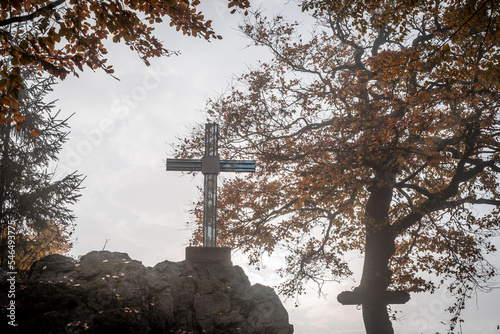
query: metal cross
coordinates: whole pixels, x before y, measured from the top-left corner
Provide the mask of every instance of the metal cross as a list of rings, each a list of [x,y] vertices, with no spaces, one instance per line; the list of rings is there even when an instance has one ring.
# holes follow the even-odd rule
[[[215,123],[207,123],[205,130],[205,153],[202,159],[167,159],[166,171],[201,171],[204,175],[204,204],[203,227],[203,247],[216,247],[217,232],[216,227],[217,189],[217,177],[220,172],[255,172],[255,160],[220,160],[218,153],[218,125]]]

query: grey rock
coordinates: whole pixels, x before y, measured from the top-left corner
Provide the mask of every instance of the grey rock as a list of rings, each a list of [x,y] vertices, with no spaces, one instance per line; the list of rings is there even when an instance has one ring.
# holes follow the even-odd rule
[[[50,255],[35,263],[31,268],[29,277],[16,282],[16,327],[9,326],[6,321],[0,322],[0,333],[44,333],[48,334],[91,333],[139,333],[154,334],[167,333],[248,334],[252,333],[267,334],[293,334],[293,326],[289,324],[287,313],[273,289],[257,284],[252,286],[241,268],[228,262],[204,261],[161,262],[153,267],[144,267],[141,262],[132,259],[125,253],[102,251],[89,253],[78,260],[58,255]],[[7,291],[10,287],[3,279],[0,283],[0,305],[3,314],[7,314]]]

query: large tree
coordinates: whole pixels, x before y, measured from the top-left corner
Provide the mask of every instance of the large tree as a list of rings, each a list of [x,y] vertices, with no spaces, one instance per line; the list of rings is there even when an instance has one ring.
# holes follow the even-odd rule
[[[19,66],[30,66],[35,69],[63,79],[69,74],[76,74],[85,67],[92,69],[101,69],[108,73],[113,74],[113,67],[107,64],[105,41],[124,42],[147,63],[150,58],[176,53],[165,48],[162,42],[155,37],[154,32],[155,25],[167,19],[173,27],[187,35],[203,37],[207,39],[220,38],[211,27],[211,20],[207,20],[197,8],[200,4],[200,0],[112,0],[108,1],[94,0],[18,0],[0,2],[0,122],[9,121],[21,122],[23,118],[18,109],[19,93],[24,87]],[[249,7],[249,0],[227,0],[228,7],[245,8]]]
[[[75,173],[59,176],[56,166],[57,156],[67,138],[67,121],[58,119],[58,113],[54,112],[54,104],[46,101],[45,96],[51,90],[55,80],[53,77],[42,78],[25,70],[22,75],[27,87],[20,92],[20,99],[23,103],[20,110],[25,117],[24,124],[26,129],[17,129],[18,126],[8,121],[0,125],[0,267],[15,271],[27,270],[33,262],[50,253],[66,253],[72,246],[71,234],[74,228],[74,215],[69,205],[76,203],[83,177]],[[35,129],[30,132],[26,128]]]
[[[452,330],[461,319],[460,312],[473,292],[486,287],[497,272],[484,256],[496,250],[490,241],[500,230],[500,142],[500,27],[499,4],[495,1],[444,0],[410,1],[303,1],[303,9],[310,9],[317,23],[311,33],[300,24],[286,21],[281,15],[270,19],[258,12],[240,28],[257,45],[267,47],[275,57],[238,78],[229,93],[208,102],[208,119],[220,123],[220,155],[226,157],[256,157],[258,169],[254,175],[227,180],[219,190],[218,233],[220,244],[242,248],[254,264],[259,262],[263,253],[282,248],[288,250],[287,265],[280,273],[287,278],[280,291],[287,295],[302,293],[306,280],[342,279],[353,274],[343,256],[356,250],[364,255],[364,266],[357,291],[364,295],[363,316],[367,333],[393,333],[390,315],[380,296],[387,290],[404,290],[410,292],[432,292],[443,285],[456,296],[456,303],[450,306]],[[183,157],[199,156],[203,145],[201,130],[178,146],[176,154]],[[201,220],[199,204],[195,210]]]

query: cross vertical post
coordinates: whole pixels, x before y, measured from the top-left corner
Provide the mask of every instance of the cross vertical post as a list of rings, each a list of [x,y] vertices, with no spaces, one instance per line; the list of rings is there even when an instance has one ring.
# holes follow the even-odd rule
[[[202,159],[167,159],[167,163],[166,167],[167,171],[201,171],[204,175],[204,202],[203,225],[203,247],[217,247],[217,177],[220,172],[255,172],[255,160],[220,160],[218,152],[218,125],[215,123],[208,123],[205,127],[205,151]]]
[[[220,160],[218,154],[218,129],[217,124],[211,123],[206,124],[205,137],[205,154],[202,160],[202,171],[204,175],[204,191],[203,244],[204,247],[215,247],[217,237],[216,230],[217,218],[216,220],[217,197],[217,178],[220,171]]]

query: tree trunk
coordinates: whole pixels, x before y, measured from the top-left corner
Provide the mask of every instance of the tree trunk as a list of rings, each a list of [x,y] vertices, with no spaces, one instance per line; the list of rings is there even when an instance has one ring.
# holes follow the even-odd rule
[[[366,297],[366,302],[362,305],[363,317],[367,334],[394,334],[392,324],[387,309],[387,305],[381,301],[383,296],[391,282],[392,272],[389,268],[389,263],[390,259],[395,252],[395,247],[394,243],[395,237],[391,226],[388,221],[388,213],[392,196],[392,187],[386,187],[373,190],[368,200],[365,213],[366,223],[366,244],[365,257],[362,276],[359,289]]]
[[[364,321],[366,333],[369,334],[393,334],[394,332],[387,310],[387,305],[379,303],[367,303],[362,306],[363,321]]]

